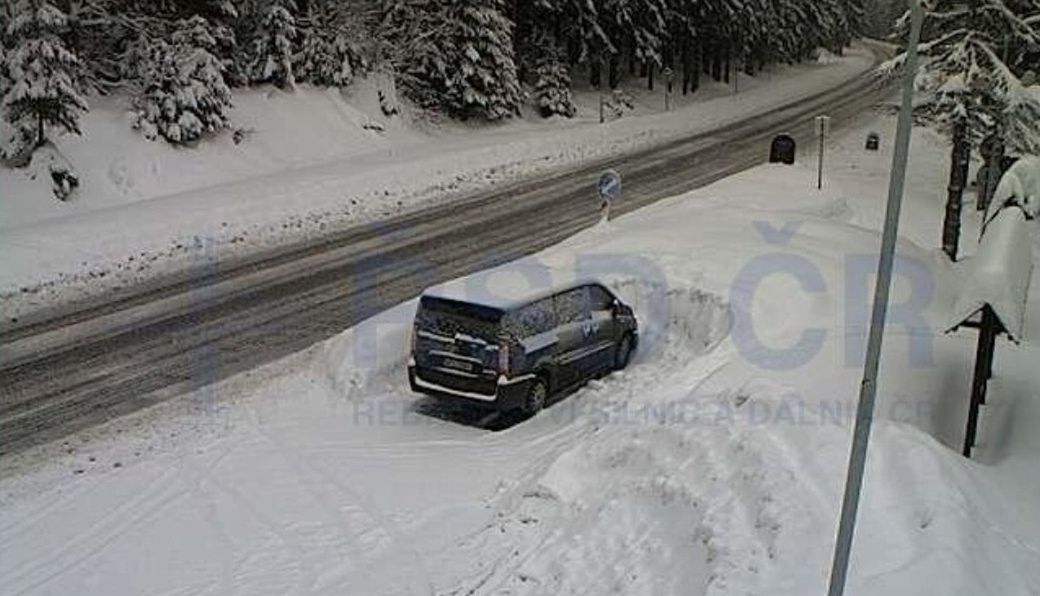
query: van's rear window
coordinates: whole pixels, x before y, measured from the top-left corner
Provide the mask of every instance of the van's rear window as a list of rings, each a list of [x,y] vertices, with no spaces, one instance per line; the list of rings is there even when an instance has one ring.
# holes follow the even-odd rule
[[[498,332],[499,324],[504,314],[501,310],[481,305],[446,299],[423,296],[421,300],[417,317],[420,328],[449,336],[459,333],[470,335],[493,342]]]

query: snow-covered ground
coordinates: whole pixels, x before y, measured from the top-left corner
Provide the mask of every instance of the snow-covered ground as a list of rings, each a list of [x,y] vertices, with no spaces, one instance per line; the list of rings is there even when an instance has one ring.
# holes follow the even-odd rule
[[[403,370],[413,302],[401,305],[331,340],[279,363],[5,462],[0,479],[0,570],[4,594],[724,594],[801,595],[825,592],[860,374],[870,280],[875,266],[894,122],[883,117],[834,141],[825,192],[815,192],[811,155],[797,167],[765,166],[586,231],[533,257],[528,266],[596,271],[636,308],[644,335],[641,350],[630,369],[592,384],[530,420],[495,433],[462,414],[449,416],[407,390]],[[886,338],[880,393],[848,594],[1032,596],[1040,592],[1040,306],[1035,282],[1022,346],[1000,341],[992,389],[975,460],[959,456],[976,334],[941,334],[958,288],[958,274],[937,251],[944,193],[946,144],[928,131],[916,132],[890,327]],[[861,144],[869,128],[883,133],[884,152],[866,153]],[[976,212],[967,210],[965,245],[977,234]]]
[[[874,62],[873,53],[859,45],[841,59],[773,69],[753,78],[741,76],[739,94],[724,85],[709,84],[688,98],[675,93],[675,109],[665,114],[663,90],[631,89],[636,110],[605,125],[598,124],[598,93],[578,91],[579,114],[574,120],[530,117],[500,126],[418,123],[408,114],[388,120],[379,109],[378,92],[388,86],[378,78],[352,86],[346,93],[303,88],[291,95],[275,90],[237,93],[233,123],[248,133],[238,146],[230,133],[192,149],[175,150],[164,144],[148,142],[128,128],[123,107],[117,100],[96,98],[83,122],[83,137],[60,139],[59,149],[76,166],[83,183],[77,197],[65,204],[51,197],[47,171],[0,169],[0,299],[6,317],[16,317],[41,307],[111,290],[158,274],[319,236],[334,230],[375,221],[439,201],[453,200],[470,192],[637,149],[712,128],[818,93],[866,72]]]

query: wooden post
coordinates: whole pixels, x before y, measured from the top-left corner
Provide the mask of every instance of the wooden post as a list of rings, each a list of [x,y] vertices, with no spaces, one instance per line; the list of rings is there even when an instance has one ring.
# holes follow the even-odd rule
[[[1001,329],[1000,323],[991,307],[987,304],[983,309],[972,386],[972,391],[964,442],[962,454],[966,457],[970,457],[976,439],[980,406],[985,405],[988,381],[992,373],[992,366],[995,349],[995,340]]]
[[[963,191],[967,178],[967,173],[970,161],[970,146],[967,134],[967,125],[965,121],[961,120],[954,125],[953,144],[951,155],[951,167],[947,192],[947,199],[942,238],[943,249],[952,262],[957,260],[961,222],[962,199]]]

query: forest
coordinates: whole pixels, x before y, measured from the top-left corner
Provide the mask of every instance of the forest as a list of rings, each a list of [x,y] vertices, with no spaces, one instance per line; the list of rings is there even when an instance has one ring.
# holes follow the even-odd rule
[[[228,128],[235,88],[270,83],[290,92],[299,84],[343,87],[372,70],[391,74],[402,94],[423,109],[459,119],[497,120],[515,116],[526,102],[544,116],[573,116],[572,84],[579,76],[595,88],[616,87],[623,77],[641,77],[651,89],[669,72],[677,93],[695,93],[704,78],[727,81],[737,69],[752,75],[771,64],[804,61],[820,46],[839,54],[868,22],[862,0],[12,0],[0,4],[0,104],[12,131],[3,146],[7,156],[28,152],[46,142],[48,131],[78,133],[78,116],[89,109],[89,97],[98,94],[126,97],[132,127],[148,138],[186,145]]]

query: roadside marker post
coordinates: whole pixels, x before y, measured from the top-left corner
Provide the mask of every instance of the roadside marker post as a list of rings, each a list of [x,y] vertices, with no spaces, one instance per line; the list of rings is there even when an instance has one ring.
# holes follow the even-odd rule
[[[825,141],[830,131],[831,117],[822,115],[815,118],[815,124],[816,134],[819,140],[818,171],[818,190],[822,190],[822,180],[824,164]]]
[[[612,204],[620,198],[622,190],[622,179],[620,174],[614,169],[608,169],[602,173],[597,184],[597,189],[600,200],[600,205],[601,221],[605,222],[610,220],[611,208]]]
[[[875,407],[880,355],[891,287],[900,213],[904,191],[912,125],[914,85],[918,69],[918,44],[920,39],[923,19],[921,0],[913,0],[911,4],[912,23],[903,83],[902,102],[898,125],[882,242],[863,379],[861,384],[838,531],[827,596],[843,596],[846,583],[857,514],[863,481],[868,445]]]
[[[671,67],[666,67],[662,73],[666,81],[665,100],[665,112],[670,111],[671,107],[671,97],[673,86],[674,76],[674,72]]]

